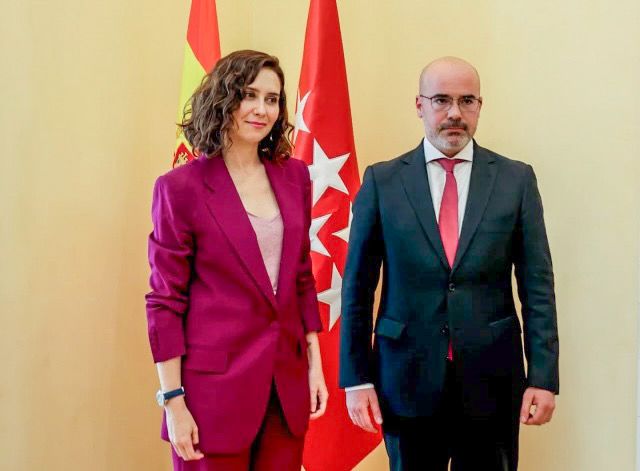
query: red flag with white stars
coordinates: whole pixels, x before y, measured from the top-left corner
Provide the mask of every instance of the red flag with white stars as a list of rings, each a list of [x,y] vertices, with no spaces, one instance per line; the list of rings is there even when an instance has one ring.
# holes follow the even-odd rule
[[[313,187],[312,223],[310,231],[313,266],[317,284],[319,305],[324,328],[319,337],[325,377],[329,391],[328,407],[324,416],[311,422],[305,445],[303,464],[306,471],[350,471],[381,442],[380,434],[367,433],[352,424],[346,408],[344,391],[338,388],[338,357],[341,305],[340,294],[351,220],[351,204],[360,186],[360,182],[354,143],[346,72],[336,0],[311,0],[308,19],[296,110],[294,139],[295,147],[294,156],[306,162],[309,166]]]

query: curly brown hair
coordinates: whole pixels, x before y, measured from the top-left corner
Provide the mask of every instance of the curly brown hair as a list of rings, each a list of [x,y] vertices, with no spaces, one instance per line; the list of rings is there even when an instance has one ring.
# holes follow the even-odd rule
[[[280,81],[281,87],[279,99],[279,115],[270,132],[258,145],[259,157],[277,161],[289,158],[292,152],[292,145],[290,139],[293,126],[289,123],[286,102],[284,74],[279,64],[278,58],[259,51],[243,50],[233,52],[219,60],[211,72],[204,77],[200,85],[185,105],[182,122],[179,124],[186,138],[194,150],[196,156],[203,155],[209,158],[220,155],[231,143],[229,131],[234,125],[232,113],[237,110],[244,97],[245,87],[253,82],[262,68],[267,68],[275,72]]]

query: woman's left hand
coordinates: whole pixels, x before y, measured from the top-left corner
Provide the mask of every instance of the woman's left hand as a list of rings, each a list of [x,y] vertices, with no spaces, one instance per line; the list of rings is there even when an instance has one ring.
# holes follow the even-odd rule
[[[310,411],[310,419],[316,419],[320,417],[325,413],[328,397],[328,390],[325,381],[322,367],[322,363],[317,332],[308,332],[305,337],[307,344],[307,353],[309,368],[309,383],[311,404]]]
[[[310,414],[310,419],[314,420],[320,417],[325,413],[329,394],[325,381],[322,369],[321,367],[315,367],[311,366],[309,370],[309,382],[311,403]]]

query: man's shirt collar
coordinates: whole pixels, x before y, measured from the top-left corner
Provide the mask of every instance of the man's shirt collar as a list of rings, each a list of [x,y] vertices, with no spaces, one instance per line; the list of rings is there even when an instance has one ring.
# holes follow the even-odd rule
[[[431,144],[426,137],[423,140],[423,144],[426,163],[428,163],[434,160],[448,157],[443,154]],[[457,154],[452,158],[460,159],[472,162],[473,160],[473,140],[470,140],[464,148]]]

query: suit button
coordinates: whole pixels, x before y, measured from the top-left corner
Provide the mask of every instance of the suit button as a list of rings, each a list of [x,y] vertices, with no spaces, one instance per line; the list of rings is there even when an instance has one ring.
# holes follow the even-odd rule
[[[441,334],[447,336],[449,333],[449,329],[448,325],[445,324],[442,328],[441,330]]]
[[[455,290],[455,284],[453,283],[449,283],[448,288],[449,292],[454,292]]]

